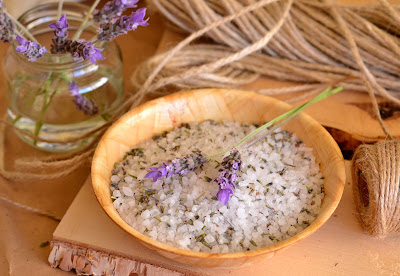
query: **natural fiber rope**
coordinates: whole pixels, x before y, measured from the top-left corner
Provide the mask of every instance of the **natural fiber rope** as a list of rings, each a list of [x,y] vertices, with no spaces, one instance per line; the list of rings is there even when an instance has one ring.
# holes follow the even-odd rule
[[[346,38],[350,46],[352,54],[362,73],[362,76],[369,95],[372,103],[373,109],[382,128],[386,135],[391,139],[393,139],[386,127],[381,117],[378,104],[374,94],[374,88],[383,96],[399,104],[400,100],[393,97],[385,91],[386,90],[379,85],[374,77],[366,66],[362,59],[356,43],[354,38],[351,32],[343,18],[339,13],[335,7],[332,7],[331,11],[334,17],[343,31]]]
[[[374,92],[399,105],[398,91],[400,72],[398,28],[394,35],[378,27],[391,24],[391,18],[382,17],[382,7],[343,7],[328,2],[297,0],[293,5],[278,33],[262,48],[262,52],[250,55],[246,54],[217,68],[210,64],[216,64],[230,53],[239,53],[240,49],[251,45],[272,28],[282,17],[280,12],[285,2],[268,4],[218,27],[214,26],[206,35],[222,46],[212,45],[195,45],[183,48],[182,43],[170,51],[154,57],[142,65],[132,77],[132,84],[143,94],[152,93],[159,96],[166,93],[164,88],[168,85],[180,88],[219,87],[231,87],[250,82],[259,75],[263,75],[284,80],[311,83],[331,82],[349,75],[359,77],[361,80],[342,84],[347,88],[369,93],[378,119],[386,135],[390,136],[379,114]],[[222,1],[206,0],[183,1],[177,0],[152,0],[153,3],[166,18],[176,26],[191,33],[191,42],[198,32],[210,26],[208,18],[215,19],[221,18],[256,2],[256,0],[226,0]],[[380,0],[384,11],[389,11],[394,18],[398,12],[384,0]],[[188,70],[195,72],[197,67],[197,75],[187,74]],[[379,21],[368,21],[375,16]],[[288,90],[282,89],[280,93],[288,93]],[[353,20],[356,15],[360,20]],[[349,50],[345,44],[351,45]],[[208,67],[209,70],[200,70]]]
[[[354,198],[364,229],[370,234],[374,236],[383,237],[389,234],[400,232],[400,140],[393,140],[391,141],[379,142],[373,145],[361,145],[355,152],[352,162],[352,171]]]
[[[0,174],[4,177],[11,180],[35,180],[56,179],[69,174],[86,163],[93,153],[95,149],[90,149],[79,154],[70,154],[62,155],[57,158],[57,156],[46,157],[41,159],[26,159],[28,158],[17,159],[15,163],[17,171],[10,171],[5,168],[5,144],[6,124],[0,122]],[[47,172],[46,173],[40,172],[34,173],[26,172],[27,169],[33,169],[37,170],[44,169],[51,169],[56,171],[51,173]]]
[[[31,207],[27,205],[22,204],[2,196],[0,196],[0,201],[3,201],[9,204],[14,206],[25,210],[26,211],[37,214],[42,216],[47,217],[56,221],[59,222],[61,221],[61,217],[59,217],[46,211]]]
[[[169,92],[168,88],[235,87],[252,82],[261,75],[278,79],[304,83],[297,88],[289,87],[278,89],[263,89],[257,92],[269,95],[277,95],[295,93],[289,101],[305,99],[316,93],[321,85],[335,82],[348,76],[353,77],[341,83],[348,89],[366,92],[370,95],[376,115],[386,134],[391,137],[380,118],[374,94],[378,94],[395,103],[399,103],[400,87],[400,58],[400,23],[398,10],[385,0],[380,0],[381,6],[365,7],[344,7],[322,1],[299,0],[295,1],[261,0],[153,0],[152,4],[171,22],[179,28],[192,34],[170,50],[155,56],[140,66],[133,75],[131,80],[137,92],[130,95],[108,123],[97,129],[80,137],[60,142],[67,143],[86,138],[95,133],[101,134],[121,115],[129,108],[139,105],[148,94],[160,96]],[[92,154],[97,139],[86,150],[79,153],[62,155],[55,158],[16,160],[16,172],[8,172],[4,167],[4,156],[0,162],[0,173],[5,177],[11,179],[33,178],[38,179],[58,178],[69,173],[85,163]],[[21,173],[27,168],[34,169],[65,168],[54,173],[46,174]],[[204,35],[218,43],[188,45]],[[4,126],[7,122],[2,123],[0,150],[4,154]],[[16,130],[31,138],[32,133]],[[38,138],[37,141],[59,142]]]
[[[250,5],[245,8],[211,23],[198,31],[193,33],[181,42],[165,55],[155,69],[151,71],[145,82],[139,87],[137,92],[138,98],[133,104],[135,105],[143,99],[147,93],[174,82],[187,79],[206,72],[211,72],[229,63],[237,60],[265,46],[282,25],[288,14],[293,0],[288,1],[286,8],[277,24],[269,32],[265,33],[261,39],[237,52],[231,54],[216,60],[210,63],[201,65],[197,67],[193,66],[179,74],[157,80],[155,78],[169,60],[184,47],[207,32],[220,26],[251,11],[259,8],[274,1],[275,0],[261,0]],[[191,3],[195,6],[200,2],[195,1]],[[185,6],[190,7],[190,4]]]

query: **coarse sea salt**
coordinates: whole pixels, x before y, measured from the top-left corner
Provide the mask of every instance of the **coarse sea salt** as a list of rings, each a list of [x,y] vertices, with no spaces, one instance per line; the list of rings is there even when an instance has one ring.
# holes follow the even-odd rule
[[[159,179],[154,183],[149,179],[143,179],[149,168],[176,157],[183,157],[196,151],[211,154],[224,150],[229,145],[233,145],[256,128],[252,125],[226,121],[218,123],[211,120],[199,123],[186,124],[141,143],[126,154],[123,160],[115,165],[111,179],[111,188],[114,205],[122,218],[135,229],[151,238],[176,247],[195,251],[221,253],[245,251],[265,247],[284,240],[297,234],[310,225],[318,214],[323,196],[323,178],[311,149],[306,147],[294,134],[278,130],[267,136],[264,140],[241,152],[243,164],[234,192],[226,206],[220,203],[216,198],[218,186],[212,179],[216,179],[222,157],[208,162],[201,168],[189,173],[183,177],[177,176]]]

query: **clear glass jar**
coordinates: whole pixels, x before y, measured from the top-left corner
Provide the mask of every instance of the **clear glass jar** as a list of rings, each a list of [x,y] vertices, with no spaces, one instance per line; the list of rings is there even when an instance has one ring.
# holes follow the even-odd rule
[[[29,62],[26,57],[15,51],[15,44],[9,48],[4,61],[4,66],[8,88],[7,95],[8,117],[15,127],[32,135],[26,135],[17,131],[18,135],[26,142],[40,149],[53,152],[72,152],[86,147],[96,137],[92,136],[79,139],[83,136],[104,125],[122,104],[124,94],[122,57],[118,45],[113,42],[96,42],[95,47],[101,49],[105,59],[99,60],[94,64],[87,60],[81,60],[75,61],[70,54],[50,54],[51,40],[55,35],[48,25],[59,20],[57,12],[58,3],[51,3],[35,7],[22,15],[18,20],[32,33],[42,46],[46,47],[48,51],[43,57],[34,62]],[[69,28],[69,38],[71,38],[74,32],[81,24],[89,8],[84,5],[73,3],[64,3],[63,10],[67,17]],[[71,79],[78,85],[80,94],[94,102],[98,108],[98,112],[93,115],[87,115],[76,107],[73,96],[69,92],[68,83]],[[81,37],[89,41],[96,36],[97,25],[91,25],[82,33]],[[34,138],[38,137],[47,141]]]

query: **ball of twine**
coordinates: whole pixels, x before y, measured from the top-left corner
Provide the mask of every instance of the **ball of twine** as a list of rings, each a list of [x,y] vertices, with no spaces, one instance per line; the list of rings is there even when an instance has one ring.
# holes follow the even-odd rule
[[[355,152],[352,162],[352,171],[354,198],[357,209],[360,215],[361,221],[364,229],[370,234],[377,237],[384,237],[391,233],[400,233],[400,140],[392,140],[377,143],[373,145],[361,145]]]

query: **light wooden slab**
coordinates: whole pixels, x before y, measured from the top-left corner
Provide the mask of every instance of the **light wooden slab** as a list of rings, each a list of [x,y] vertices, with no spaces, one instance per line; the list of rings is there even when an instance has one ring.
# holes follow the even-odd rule
[[[71,243],[111,254],[128,257],[134,260],[170,268],[180,271],[187,270],[203,273],[207,275],[341,275],[400,275],[400,235],[393,235],[381,240],[370,236],[363,232],[355,210],[350,182],[349,166],[350,162],[346,160],[347,181],[342,199],[334,214],[325,225],[314,234],[289,248],[285,251],[256,265],[231,270],[227,269],[203,269],[182,265],[171,261],[147,249],[122,230],[109,219],[96,200],[89,179],[85,184],[72,204],[63,219],[54,233],[54,241]]]

